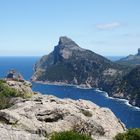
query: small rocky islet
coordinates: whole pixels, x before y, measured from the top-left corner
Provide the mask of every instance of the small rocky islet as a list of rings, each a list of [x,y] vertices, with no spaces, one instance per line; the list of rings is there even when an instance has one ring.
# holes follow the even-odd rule
[[[110,109],[106,108],[102,108],[93,103],[89,101],[83,100],[61,99],[51,95],[43,95],[40,93],[33,92],[31,88],[31,83],[18,76],[19,77],[15,78],[15,70],[14,75],[11,77],[8,76],[4,79],[0,81],[0,96],[3,92],[3,96],[10,98],[9,102],[13,103],[8,107],[6,107],[0,110],[0,139],[7,140],[49,140],[50,136],[55,132],[74,131],[88,135],[89,135],[96,140],[112,140],[114,136],[118,134],[118,133],[122,133],[126,131],[125,125],[116,117]],[[7,93],[5,95],[4,89],[7,89]],[[12,96],[7,96],[8,92],[10,95],[12,92]]]

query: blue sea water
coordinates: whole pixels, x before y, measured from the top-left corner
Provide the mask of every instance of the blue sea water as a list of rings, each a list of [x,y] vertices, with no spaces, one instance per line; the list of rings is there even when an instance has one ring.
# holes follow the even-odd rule
[[[51,94],[61,98],[83,99],[89,100],[103,107],[107,107],[111,109],[114,113],[127,127],[128,128],[132,128],[139,127],[140,129],[140,109],[137,109],[128,105],[126,105],[126,102],[114,99],[108,98],[105,93],[106,92],[100,92],[93,89],[82,89],[72,86],[64,86],[48,85],[33,83],[33,90],[36,91],[40,92],[44,94]],[[33,72],[33,67],[35,63],[39,58],[40,57],[0,57],[0,77],[3,78],[6,74],[9,69],[15,69],[21,73],[24,77],[26,80],[30,80],[31,77]]]

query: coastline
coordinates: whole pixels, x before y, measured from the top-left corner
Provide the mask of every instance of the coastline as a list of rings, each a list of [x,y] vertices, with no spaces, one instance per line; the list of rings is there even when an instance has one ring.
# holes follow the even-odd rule
[[[44,81],[46,82],[40,81],[30,81],[33,83],[43,84],[46,85],[50,85],[63,86],[67,86],[74,87],[82,89],[94,89],[96,88],[86,86],[85,84],[81,85],[69,84],[62,82],[54,82]]]
[[[44,81],[46,82],[40,81],[31,81],[31,82],[40,84],[49,85],[63,86],[67,86],[81,89],[86,89],[84,90],[88,89],[92,89],[100,93],[104,93],[102,94],[107,98],[120,101],[127,105],[128,106],[137,110],[140,111],[140,107],[134,106],[129,103],[129,100],[125,99],[118,98],[109,96],[108,93],[97,88],[89,87],[85,85],[79,85],[69,84],[62,82],[54,82]]]
[[[126,105],[135,109],[139,111],[140,111],[140,107],[134,106],[129,103],[129,100],[125,99],[118,98],[109,96],[107,92],[99,90],[100,89],[95,90],[97,91],[104,94],[105,97],[111,99],[120,101],[125,103],[123,104],[127,104]]]

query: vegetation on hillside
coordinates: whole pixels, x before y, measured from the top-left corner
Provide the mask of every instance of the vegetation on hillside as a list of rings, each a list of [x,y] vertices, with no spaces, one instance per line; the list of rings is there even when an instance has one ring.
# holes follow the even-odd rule
[[[93,140],[91,137],[84,134],[80,134],[76,132],[70,131],[65,131],[67,132],[54,133],[51,138],[50,140]]]
[[[136,129],[131,129],[129,130],[125,133],[121,133],[117,135],[114,139],[115,140],[140,140],[140,129],[138,128],[134,128]]]
[[[140,81],[140,66],[137,66],[126,75],[123,78],[118,85],[114,88],[114,93],[123,93],[125,98],[129,99],[130,103],[137,106],[140,106],[140,83],[139,85]]]
[[[35,68],[35,72],[32,78],[34,82],[35,81],[62,82],[68,84],[80,85],[84,85],[100,89],[107,92],[109,96],[124,98],[129,100],[132,105],[139,106],[140,108],[140,88],[139,84],[140,80],[140,65],[138,69],[137,67],[140,63],[140,49],[139,49],[137,54],[135,55],[131,55],[116,62],[113,62],[100,55],[97,54],[89,50],[86,50],[79,47],[75,42],[70,39],[66,37],[60,37],[59,43],[58,44],[50,54],[44,56],[36,63]],[[125,63],[129,63],[130,64],[125,64]],[[133,66],[130,65],[135,65]]]
[[[26,98],[30,97],[28,93],[26,94],[22,94],[17,90],[8,86],[4,80],[0,80],[0,109],[3,109],[11,107],[13,104],[11,100],[11,99],[15,97],[20,97],[25,98],[28,97]]]

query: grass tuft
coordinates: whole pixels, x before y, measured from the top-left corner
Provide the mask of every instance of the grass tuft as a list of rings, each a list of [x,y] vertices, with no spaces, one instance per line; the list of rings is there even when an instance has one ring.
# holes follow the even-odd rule
[[[55,133],[52,135],[50,140],[92,140],[92,138],[91,137],[84,134],[80,134],[76,132],[72,131],[64,131],[66,132]]]
[[[124,133],[120,133],[116,136],[115,136],[114,140],[140,140],[140,128],[136,128],[134,129],[130,129],[126,132]]]

